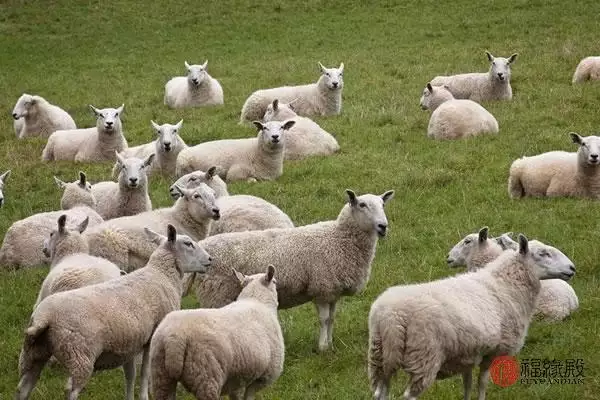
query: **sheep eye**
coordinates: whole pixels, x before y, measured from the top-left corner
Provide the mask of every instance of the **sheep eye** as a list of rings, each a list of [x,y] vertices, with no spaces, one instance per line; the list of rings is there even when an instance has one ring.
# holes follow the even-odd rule
[[[115,117],[118,117],[119,115],[119,113],[115,113]]]
[[[177,130],[173,130],[173,134],[176,134],[177,132]]]
[[[197,180],[198,179],[194,176],[193,176],[189,178],[190,179],[188,180],[192,182]]]
[[[53,237],[54,233],[55,232],[51,232],[50,237]]]
[[[197,199],[201,197],[197,192],[196,194],[194,194],[193,198]]]
[[[326,72],[326,76],[330,77],[330,73]]]
[[[471,243],[471,239],[467,239],[463,242],[466,244],[467,244]]]
[[[192,248],[194,247],[192,242],[185,242],[185,245],[188,247]]]
[[[360,204],[359,202],[359,207],[364,208],[367,206],[366,203],[362,202]]]

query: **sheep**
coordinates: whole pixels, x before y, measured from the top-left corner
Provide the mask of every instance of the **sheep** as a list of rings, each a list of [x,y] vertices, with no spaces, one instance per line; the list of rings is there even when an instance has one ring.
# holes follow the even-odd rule
[[[63,195],[61,199],[61,208],[65,210],[73,208],[79,205],[84,205],[89,207],[95,209],[97,205],[96,199],[92,193],[92,185],[87,180],[86,174],[82,171],[79,171],[79,179],[73,182],[69,183],[64,182],[54,175],[54,179],[58,187],[63,190]]]
[[[126,400],[132,400],[135,380],[135,369],[134,356],[143,351],[140,391],[140,399],[148,400],[149,356],[149,346],[154,329],[169,312],[180,309],[181,295],[181,280],[184,273],[193,271],[204,273],[210,264],[210,256],[187,236],[178,234],[172,225],[168,225],[168,238],[149,229],[145,232],[159,245],[145,267],[120,278],[97,284],[50,295],[37,306],[30,319],[19,359],[19,372],[20,376],[15,398],[20,400],[28,399],[45,364],[53,354],[70,375],[67,385],[68,399],[76,400],[95,371],[123,366],[126,383]]]
[[[153,153],[155,154],[155,158],[145,173],[149,176],[156,171],[166,177],[171,178],[175,176],[176,160],[179,152],[188,146],[178,134],[184,121],[180,120],[175,126],[167,123],[160,125],[153,121],[151,123],[154,131],[158,137],[155,141],[141,145],[125,149],[121,154],[124,158],[132,157],[143,158]],[[119,166],[119,162],[116,162],[113,168],[112,175],[113,179],[117,178],[120,170]]]
[[[176,186],[190,189],[196,187],[201,183],[204,183],[212,189],[215,193],[215,197],[229,196],[227,185],[218,175],[216,166],[212,166],[206,170],[206,172],[199,170],[186,174],[178,178],[169,188],[169,192],[174,201],[180,197],[180,193]]]
[[[393,197],[394,191],[390,190],[380,196],[369,194],[358,196],[351,190],[346,190],[349,200],[338,215],[337,219],[294,228],[227,233],[208,237],[198,243],[213,256],[213,265],[208,274],[194,283],[198,300],[203,307],[221,307],[235,300],[240,291],[239,283],[230,273],[232,267],[244,274],[258,273],[261,265],[274,264],[278,269],[278,294],[279,308],[291,308],[313,300],[317,308],[320,324],[319,350],[324,351],[332,347],[332,335],[336,304],[342,296],[353,295],[361,291],[367,284],[378,238],[386,236],[388,224],[383,205]]]
[[[519,251],[508,250],[504,252],[486,267],[477,271],[426,283],[389,287],[372,304],[368,319],[369,331],[368,373],[375,400],[388,400],[391,380],[400,367],[409,375],[409,382],[404,394],[405,400],[415,400],[437,379],[443,379],[462,372],[465,399],[469,399],[472,383],[472,369],[479,365],[479,399],[483,400],[489,378],[489,369],[494,358],[500,355],[515,355],[522,348],[540,289],[540,280],[555,278],[569,280],[575,273],[575,267],[567,257],[549,259],[540,254],[546,251],[545,245],[539,248],[536,243],[529,243],[525,235],[519,235]]]
[[[434,86],[440,86],[447,85],[449,90],[456,99],[469,99],[477,102],[497,100],[512,100],[512,88],[510,83],[511,73],[511,65],[516,60],[518,53],[512,54],[509,58],[495,57],[486,50],[486,54],[491,65],[488,72],[480,73],[470,73],[447,76],[438,76],[429,82]]]
[[[577,153],[561,151],[552,151],[529,157],[523,157],[514,161],[511,165],[509,171],[508,188],[509,196],[514,199],[526,196],[541,197],[583,197],[596,199],[600,198],[600,141],[600,136],[591,136],[583,137],[572,131],[570,135],[573,142],[579,145]]]
[[[275,180],[283,174],[284,146],[286,133],[296,123],[291,120],[285,122],[273,121],[264,124],[259,121],[253,121],[259,133],[256,138],[219,140],[207,142],[182,150],[177,157],[176,176],[181,176],[199,169],[204,171],[217,164],[219,176],[228,182],[243,180],[249,181],[266,180]]]
[[[297,115],[290,104],[281,103],[277,98],[268,106],[262,122],[291,120],[295,121],[294,126],[290,128],[286,135],[284,154],[284,160],[299,160],[314,155],[319,155],[324,156],[333,154],[339,150],[340,146],[336,140],[332,135],[321,128],[317,123],[306,117],[301,117]]]
[[[4,192],[3,192],[6,179],[10,176],[11,172],[11,170],[7,170],[2,174],[0,176],[0,208],[2,208],[5,202]]]
[[[119,152],[129,147],[123,134],[120,116],[124,108],[124,104],[116,109],[112,108],[98,109],[91,105],[89,106],[97,118],[96,127],[92,128],[65,130],[58,130],[51,134],[45,147],[42,154],[42,161],[53,161],[64,160],[80,162],[89,162],[110,160],[114,160],[115,151]]]
[[[432,112],[428,126],[427,136],[434,139],[457,139],[474,136],[483,133],[498,133],[499,129],[497,119],[483,107],[475,101],[467,99],[455,99],[447,86],[433,86],[428,82],[420,100],[421,108],[425,110],[429,109]]]
[[[572,79],[573,84],[577,83],[581,83],[590,80],[600,80],[600,57],[596,56],[586,57],[581,60],[577,66]]]
[[[197,188],[190,190],[179,188],[181,197],[172,207],[158,209],[145,212],[132,216],[118,218],[107,221],[88,230],[84,235],[90,246],[90,254],[110,260],[125,270],[129,271],[143,267],[155,249],[157,245],[145,235],[144,228],[158,229],[168,223],[174,225],[178,231],[198,241],[206,237],[210,230],[211,220],[219,220],[221,211],[215,203],[214,192],[204,184]]]
[[[132,216],[147,211],[152,210],[152,204],[148,192],[148,182],[146,171],[151,164],[155,156],[154,152],[142,159],[135,157],[124,158],[121,154],[116,153],[116,158],[121,170],[120,170],[118,182],[107,181],[97,183],[92,186],[92,193],[97,201],[97,209],[99,214],[106,220],[126,216]]]
[[[228,394],[231,399],[254,399],[255,393],[273,383],[282,374],[284,359],[284,341],[277,313],[277,292],[274,266],[270,265],[265,273],[246,276],[234,270],[235,275],[243,289],[235,302],[218,309],[201,309],[176,311],[169,313],[156,329],[150,347],[152,392],[155,400],[174,399],[178,381],[198,399],[219,400],[222,394]]]
[[[488,237],[489,229],[486,225],[480,229],[478,233],[469,234],[457,243],[450,251],[447,257],[447,265],[452,268],[466,266],[468,271],[473,271],[483,267],[487,264],[495,259],[504,251],[504,247],[495,239]]]
[[[248,97],[243,106],[241,113],[240,123],[247,121],[259,120],[263,117],[269,104],[276,99],[282,102],[289,102],[296,100],[294,104],[296,113],[301,116],[309,116],[313,115],[326,116],[337,115],[341,113],[342,105],[343,77],[344,63],[340,64],[339,68],[326,68],[319,61],[318,65],[320,69],[321,75],[316,83],[297,86],[286,86],[275,88],[258,90],[254,92]]]
[[[223,90],[219,82],[208,74],[207,69],[208,59],[203,65],[189,65],[186,60],[184,64],[187,70],[187,76],[175,77],[169,80],[165,86],[164,104],[171,108],[178,108],[220,105],[224,104]]]
[[[66,111],[59,107],[51,104],[41,96],[23,93],[13,108],[12,115],[14,119],[14,126],[16,137],[20,139],[38,136],[47,137],[56,130],[65,130],[76,129],[76,125],[72,117]]]

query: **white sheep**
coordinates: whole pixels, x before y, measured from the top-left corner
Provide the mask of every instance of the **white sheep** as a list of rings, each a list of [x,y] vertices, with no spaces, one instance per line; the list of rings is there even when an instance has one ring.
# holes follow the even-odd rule
[[[152,210],[152,204],[148,192],[148,181],[146,173],[146,169],[150,166],[154,158],[154,152],[143,159],[135,157],[125,158],[116,152],[117,161],[120,167],[120,170],[118,182],[107,181],[94,184],[91,189],[93,194],[97,201],[97,212],[106,220],[126,216],[135,215],[147,211]]]
[[[96,127],[90,128],[66,130],[58,130],[51,134],[45,147],[42,154],[42,161],[51,161],[64,160],[80,162],[90,162],[97,161],[114,160],[115,151],[120,152],[129,146],[123,134],[120,116],[125,105],[121,105],[118,109],[111,108],[98,109],[91,105],[90,106],[97,118]]]
[[[190,189],[198,186],[202,183],[204,183],[212,189],[215,193],[215,197],[229,196],[226,183],[221,179],[217,173],[217,166],[212,166],[206,170],[206,172],[199,170],[191,172],[180,177],[169,187],[169,192],[174,201],[180,197],[180,192],[176,186]]]
[[[178,381],[199,400],[218,400],[227,393],[230,398],[252,400],[256,392],[273,383],[282,374],[284,361],[284,342],[277,312],[277,292],[274,266],[270,265],[265,273],[246,276],[234,270],[235,275],[243,288],[236,301],[219,309],[201,309],[176,311],[169,313],[157,328],[152,338],[150,349],[152,391],[154,400],[168,400],[174,398]]]
[[[141,145],[127,148],[120,153],[123,158],[136,157],[142,159],[154,153],[155,156],[150,166],[145,173],[149,176],[155,172],[172,179],[175,175],[177,157],[180,151],[188,147],[179,134],[181,128],[184,120],[180,120],[177,124],[173,125],[167,123],[160,125],[153,121],[151,123],[154,131],[158,137],[155,141]],[[112,172],[113,180],[118,177],[120,169],[120,163],[117,161],[114,166]]]
[[[53,354],[68,372],[67,397],[71,400],[76,400],[94,372],[123,366],[126,383],[126,400],[133,400],[135,377],[135,356],[143,351],[140,385],[140,399],[148,400],[149,376],[149,346],[152,335],[156,327],[169,312],[179,309],[181,300],[181,280],[184,272],[205,272],[210,264],[210,256],[185,235],[177,235],[175,227],[168,225],[168,238],[147,229],[147,234],[159,245],[145,267],[120,278],[97,284],[50,295],[37,306],[30,319],[19,359],[19,372],[20,378],[15,398],[19,400],[28,400],[44,366]]]
[[[321,73],[321,75],[316,83],[297,86],[286,86],[275,88],[258,90],[254,92],[248,97],[243,106],[241,113],[241,122],[258,120],[262,119],[268,106],[276,99],[282,102],[288,103],[295,100],[294,105],[297,115],[306,116],[316,115],[323,116],[337,115],[341,113],[342,105],[342,93],[344,84],[343,77],[344,63],[340,64],[339,68],[326,68],[320,62],[318,63]]]
[[[79,171],[79,179],[73,182],[67,183],[54,176],[54,179],[58,187],[63,190],[63,195],[61,199],[61,208],[65,210],[73,208],[79,205],[84,205],[89,207],[95,209],[97,205],[96,199],[92,193],[92,185],[87,180],[86,174],[82,171]]]
[[[14,119],[14,127],[16,136],[20,139],[37,136],[47,137],[56,130],[76,129],[76,125],[72,117],[66,111],[59,107],[51,104],[41,96],[23,93],[13,108],[12,115]]]
[[[428,82],[420,100],[421,108],[432,112],[428,125],[427,136],[434,139],[457,139],[474,136],[483,133],[498,133],[499,129],[497,121],[492,114],[478,103],[472,100],[466,99],[455,99],[447,86],[433,86]]]
[[[165,86],[164,104],[171,108],[176,108],[205,106],[220,105],[224,104],[223,90],[219,82],[210,76],[206,70],[208,61],[201,65],[189,65],[186,60],[184,64],[187,70],[187,76],[175,77],[169,80]]]
[[[264,123],[253,121],[258,130],[258,136],[253,138],[216,140],[202,143],[182,150],[177,158],[176,176],[180,177],[185,174],[198,170],[206,171],[213,166],[217,166],[219,176],[228,182],[240,180],[252,181],[263,180],[274,180],[281,176],[283,172],[284,149],[286,132],[296,123],[292,121],[283,122],[275,121]]]
[[[572,79],[572,83],[581,83],[590,80],[600,80],[600,56],[592,56],[590,57],[586,57],[581,60],[577,66]]]
[[[11,172],[11,170],[7,170],[7,171],[0,175],[0,207],[1,209],[5,202],[4,191],[4,187],[6,179],[10,176]]]
[[[316,123],[307,117],[302,117],[297,115],[294,110],[292,104],[281,103],[277,98],[268,106],[263,118],[263,122],[293,120],[295,123],[288,131],[286,135],[284,153],[284,159],[289,160],[299,160],[310,156],[317,155],[325,156],[333,154],[341,149],[335,138]]]
[[[453,268],[466,266],[468,271],[474,271],[483,267],[495,259],[505,250],[503,245],[493,238],[488,237],[489,229],[487,226],[480,229],[478,233],[468,234],[455,245],[450,251],[447,257],[446,261],[449,267]]]
[[[408,374],[408,385],[404,393],[404,400],[415,400],[437,379],[442,379],[462,373],[465,399],[469,399],[472,383],[472,368],[479,366],[479,399],[483,400],[489,378],[489,369],[495,356],[517,354],[523,346],[542,279],[558,278],[568,280],[575,274],[575,268],[568,258],[548,258],[543,256],[546,246],[539,248],[520,234],[518,251],[507,250],[485,268],[474,272],[425,283],[390,287],[373,302],[369,315],[369,351],[368,372],[375,400],[388,400],[391,381],[397,370],[402,369]]]
[[[573,142],[579,145],[577,153],[562,151],[552,151],[529,157],[523,157],[514,161],[510,166],[508,184],[508,191],[511,198],[518,198],[526,196],[543,197],[586,197],[596,199],[600,198],[600,136],[581,137],[578,133],[571,132],[570,135]]]
[[[488,72],[480,73],[470,73],[447,76],[437,76],[430,82],[432,86],[440,86],[447,85],[450,91],[456,99],[470,99],[477,102],[496,100],[512,100],[512,88],[510,83],[511,73],[511,66],[517,57],[517,53],[512,54],[509,58],[495,57],[486,50],[486,54],[490,63],[490,68]]]
[[[341,297],[357,294],[367,285],[378,239],[386,235],[388,224],[383,205],[393,197],[394,191],[388,191],[380,196],[368,194],[357,197],[353,191],[347,190],[349,201],[342,209],[336,220],[320,222],[314,224],[292,228],[226,233],[209,237],[198,243],[213,257],[213,265],[208,274],[198,280],[196,292],[199,303],[204,307],[221,307],[235,300],[240,291],[240,284],[231,274],[231,267],[245,274],[259,273],[262,265],[274,264],[278,271],[278,282],[279,308],[290,308],[312,301],[317,307],[320,325],[319,349],[323,351],[331,347],[334,318],[337,304]]]

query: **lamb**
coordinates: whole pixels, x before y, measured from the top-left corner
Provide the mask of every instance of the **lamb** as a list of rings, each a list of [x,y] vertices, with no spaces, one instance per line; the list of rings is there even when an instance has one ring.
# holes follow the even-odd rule
[[[333,154],[339,150],[340,146],[334,137],[320,127],[317,123],[306,117],[301,117],[297,115],[290,104],[280,103],[277,98],[268,106],[262,122],[291,120],[295,121],[295,125],[288,130],[286,137],[286,141],[284,151],[284,160],[299,160],[314,155],[319,155],[324,156]]]
[[[72,117],[66,111],[59,107],[51,104],[41,96],[23,93],[13,108],[12,115],[14,119],[14,127],[16,136],[20,139],[37,136],[48,137],[53,132],[57,130],[65,130],[76,129],[76,125]]]
[[[368,194],[357,197],[353,191],[347,190],[349,201],[342,209],[336,220],[321,222],[315,224],[292,228],[226,233],[209,237],[198,243],[214,257],[210,273],[197,281],[196,292],[199,303],[204,307],[221,307],[235,300],[240,291],[240,284],[230,273],[232,267],[244,274],[258,273],[261,265],[274,264],[278,269],[278,294],[279,308],[291,308],[313,300],[318,310],[320,325],[319,350],[324,351],[331,347],[334,318],[337,303],[342,296],[354,295],[362,290],[367,284],[378,238],[386,236],[388,224],[383,205],[393,197],[394,192],[390,190],[380,196]]]
[[[430,119],[427,132],[428,137],[441,140],[448,139],[457,139],[474,136],[483,133],[498,133],[499,129],[497,119],[483,107],[475,101],[467,99],[455,99],[447,86],[433,86],[428,82],[420,100],[421,108],[425,110],[429,109],[432,113]]]
[[[572,84],[578,83],[582,83],[589,80],[600,80],[600,57],[596,56],[586,57],[581,60],[577,66],[572,79]]]
[[[54,175],[54,179],[58,187],[63,190],[63,195],[61,199],[61,208],[65,210],[73,208],[79,205],[85,205],[95,210],[97,203],[96,199],[92,193],[92,185],[87,180],[86,174],[82,171],[79,171],[79,179],[73,182],[69,183],[64,182]]]
[[[124,108],[124,104],[116,109],[112,108],[98,109],[91,105],[90,106],[97,118],[96,127],[92,128],[64,130],[58,130],[51,134],[45,147],[42,154],[42,161],[53,161],[64,160],[80,162],[90,162],[110,160],[114,160],[115,151],[120,152],[129,146],[123,134],[120,116]]]
[[[152,204],[148,192],[148,182],[146,171],[151,164],[155,156],[153,153],[142,159],[135,157],[124,158],[121,154],[116,153],[117,162],[121,169],[119,175],[118,182],[107,181],[94,184],[91,189],[97,201],[97,209],[99,214],[106,220],[126,216],[132,216],[147,211],[152,210]]]
[[[143,228],[159,229],[166,224],[172,224],[179,232],[188,236],[197,241],[206,237],[210,230],[211,220],[218,220],[220,216],[220,210],[216,204],[213,191],[204,184],[197,188],[190,190],[179,188],[181,197],[172,207],[154,210],[131,216],[113,219],[88,230],[84,235],[90,246],[90,254],[110,260],[127,271],[144,267],[157,245],[147,237]]]
[[[6,179],[10,176],[11,172],[11,170],[7,170],[7,171],[0,175],[0,209],[4,205],[5,201],[3,190],[4,190],[4,186]]]
[[[234,270],[235,275],[243,288],[236,302],[219,309],[202,309],[175,311],[168,314],[157,328],[150,345],[152,393],[155,400],[174,399],[178,381],[199,400],[219,400],[222,394],[228,394],[231,399],[253,399],[256,392],[273,383],[282,374],[284,359],[284,342],[277,312],[277,293],[274,267],[270,264],[266,273],[245,276]]]
[[[206,70],[208,61],[201,65],[189,65],[186,60],[184,64],[187,70],[187,76],[175,77],[169,80],[165,86],[164,104],[171,108],[178,108],[204,106],[223,105],[224,103],[223,91],[219,82],[210,76]]]
[[[437,76],[430,82],[432,86],[440,86],[447,85],[449,90],[456,99],[469,99],[477,102],[497,100],[512,100],[512,88],[510,83],[511,73],[511,66],[517,57],[517,53],[512,54],[509,58],[495,57],[487,51],[486,52],[489,62],[491,63],[489,71],[484,73],[470,73],[447,76]]]
[[[344,63],[340,64],[339,68],[326,68],[319,61],[318,65],[321,71],[321,75],[316,83],[297,86],[286,86],[275,88],[258,90],[254,92],[248,97],[243,106],[241,113],[241,122],[257,120],[261,119],[264,115],[268,106],[276,99],[282,102],[290,102],[295,99],[294,107],[297,114],[303,116],[319,115],[324,116],[337,115],[341,113],[342,105],[343,77]]]
[[[124,158],[135,157],[143,159],[153,153],[155,157],[150,167],[145,171],[149,177],[153,172],[157,172],[166,177],[171,178],[175,177],[176,160],[180,151],[188,147],[178,134],[184,121],[180,120],[175,126],[167,123],[160,125],[153,121],[151,121],[152,126],[158,137],[155,141],[141,145],[125,149],[121,154]],[[114,166],[112,174],[114,180],[118,177],[120,169],[120,163],[117,161]]]
[[[575,274],[575,267],[567,257],[547,259],[540,254],[546,251],[545,245],[540,249],[536,243],[529,243],[525,236],[519,235],[519,251],[508,250],[504,252],[486,267],[477,271],[431,282],[391,287],[382,293],[373,303],[369,315],[369,337],[368,372],[375,400],[388,400],[391,380],[400,367],[409,375],[409,382],[404,394],[405,400],[415,400],[437,379],[442,379],[461,373],[463,377],[464,399],[469,399],[472,383],[472,369],[479,364],[479,400],[484,400],[490,367],[494,358],[500,355],[515,355],[522,348],[540,289],[540,280],[556,278],[568,280]]]
[[[182,150],[177,158],[176,176],[181,176],[199,169],[205,171],[217,164],[220,177],[229,182],[241,180],[251,181],[276,179],[283,174],[284,146],[286,133],[296,123],[290,120],[285,122],[273,121],[264,123],[253,121],[258,130],[257,138],[219,140],[202,143]]]
[[[508,184],[508,191],[511,198],[520,198],[525,196],[542,197],[582,197],[596,199],[600,198],[600,136],[581,137],[578,133],[571,132],[570,135],[573,142],[580,146],[576,153],[561,151],[552,151],[529,157],[523,157],[514,161],[510,166]]]
[[[76,400],[95,371],[123,366],[126,383],[126,400],[132,400],[135,380],[135,356],[143,351],[140,391],[140,399],[148,400],[149,356],[149,346],[154,329],[169,312],[180,309],[181,295],[181,280],[184,272],[204,273],[210,264],[210,257],[202,248],[197,246],[188,236],[178,235],[174,226],[168,225],[168,238],[148,229],[147,234],[159,245],[144,268],[117,279],[64,292],[55,293],[44,299],[33,312],[27,329],[19,360],[20,379],[15,398],[19,400],[28,400],[45,364],[53,354],[70,375],[67,386],[68,399]]]

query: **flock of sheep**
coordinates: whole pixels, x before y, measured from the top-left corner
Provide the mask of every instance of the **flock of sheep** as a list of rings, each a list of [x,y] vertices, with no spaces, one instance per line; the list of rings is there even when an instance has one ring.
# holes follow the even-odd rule
[[[50,263],[50,270],[42,285],[27,328],[20,357],[16,399],[28,399],[46,363],[53,357],[68,370],[67,398],[76,400],[95,370],[124,367],[127,400],[132,400],[137,356],[141,354],[141,399],[174,399],[178,382],[199,399],[253,399],[256,392],[274,382],[283,371],[284,342],[276,310],[314,302],[320,323],[319,350],[331,349],[336,306],[341,297],[359,293],[367,284],[379,237],[387,235],[388,222],[383,206],[394,197],[394,191],[359,195],[346,189],[347,201],[335,219],[297,227],[279,207],[257,196],[228,194],[227,182],[277,179],[283,172],[284,160],[334,154],[340,147],[335,138],[310,119],[311,115],[331,116],[341,113],[344,65],[329,69],[319,63],[321,74],[316,83],[259,90],[248,97],[241,111],[241,123],[252,122],[258,131],[256,137],[212,141],[189,146],[180,138],[183,120],[174,125],[151,122],[156,141],[129,148],[120,119],[124,107],[99,109],[92,106],[97,126],[79,130],[67,112],[36,95],[22,94],[13,111],[16,137],[48,136],[41,159],[86,162],[115,161],[112,172],[116,180],[91,184],[82,170],[72,183],[53,177],[62,191],[61,210],[36,214],[11,224],[0,249],[0,266],[21,269]],[[462,374],[465,400],[470,397],[473,368],[479,366],[479,400],[484,400],[490,365],[496,356],[517,353],[523,345],[532,316],[560,322],[578,308],[578,298],[567,281],[576,273],[572,261],[556,248],[519,234],[517,242],[508,233],[492,238],[486,227],[465,237],[451,249],[447,261],[450,267],[467,266],[467,273],[432,282],[390,287],[374,301],[369,316],[368,372],[375,400],[388,400],[391,380],[399,368],[410,376],[404,399],[414,400],[437,379]],[[486,52],[491,65],[488,72],[435,77],[425,88],[420,105],[432,111],[427,135],[439,139],[455,139],[485,132],[498,133],[498,122],[478,102],[512,99],[511,65],[518,55],[503,59]],[[578,153],[552,152],[516,160],[510,168],[509,196],[600,196],[600,137],[582,137],[573,133],[572,140],[579,145]],[[164,104],[172,108],[223,104],[223,89],[208,73],[207,66],[186,64],[187,76],[172,78],[165,86]],[[148,192],[148,178],[158,173],[175,181],[169,188],[174,205],[154,210]],[[582,60],[572,80],[600,79],[600,58]],[[182,296],[194,291],[201,309],[179,310]],[[2,190],[11,171],[0,174],[0,207],[4,201]]]

